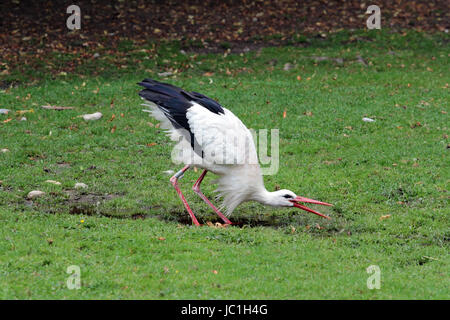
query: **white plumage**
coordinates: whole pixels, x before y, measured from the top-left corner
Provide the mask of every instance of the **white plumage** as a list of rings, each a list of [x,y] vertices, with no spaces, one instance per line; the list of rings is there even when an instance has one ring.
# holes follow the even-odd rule
[[[193,188],[216,212],[226,223],[232,223],[200,192],[200,184],[206,172],[210,171],[219,177],[214,181],[217,185],[218,198],[223,198],[221,209],[225,209],[225,215],[229,217],[238,205],[246,201],[256,201],[268,205],[286,207],[293,206],[327,217],[297,203],[307,202],[325,205],[330,204],[310,199],[296,196],[291,190],[279,190],[271,193],[265,188],[252,134],[248,128],[229,110],[223,107],[213,100],[196,92],[188,92],[174,86],[158,82],[149,78],[140,83],[145,89],[140,92],[140,96],[146,101],[143,105],[149,108],[152,116],[161,122],[161,128],[166,129],[171,140],[177,142],[172,152],[172,160],[176,163],[182,163],[186,166],[172,177],[171,181],[180,196],[194,223],[199,224],[177,184],[179,179],[189,167],[195,166],[205,170]]]

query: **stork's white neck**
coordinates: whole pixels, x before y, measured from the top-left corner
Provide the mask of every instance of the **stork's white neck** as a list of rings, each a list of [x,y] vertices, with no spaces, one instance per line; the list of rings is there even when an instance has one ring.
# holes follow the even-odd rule
[[[261,203],[265,205],[273,205],[271,206],[277,205],[277,196],[274,192],[270,192],[265,189],[265,187],[262,187],[254,194],[253,199],[254,200]]]

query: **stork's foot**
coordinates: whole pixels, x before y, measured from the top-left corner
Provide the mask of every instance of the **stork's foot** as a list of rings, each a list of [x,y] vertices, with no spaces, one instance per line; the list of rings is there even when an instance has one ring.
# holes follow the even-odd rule
[[[194,192],[198,194],[202,199],[203,201],[209,205],[224,222],[228,225],[232,225],[233,223],[222,213],[213,205],[205,195],[201,192],[200,185],[208,170],[204,170],[199,178],[193,186],[192,188]]]
[[[185,171],[189,170],[189,166],[185,166],[183,169],[178,172],[173,176],[170,179],[171,184],[173,185],[176,191],[183,203],[183,204],[188,212],[193,222],[196,226],[200,226],[199,222],[198,221],[190,207],[187,202],[178,185],[178,179],[182,177],[183,176]]]

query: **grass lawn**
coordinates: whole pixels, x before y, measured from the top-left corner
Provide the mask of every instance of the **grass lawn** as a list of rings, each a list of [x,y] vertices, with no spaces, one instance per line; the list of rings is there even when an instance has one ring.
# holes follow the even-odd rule
[[[137,44],[124,41],[113,56],[105,49],[94,49],[99,57],[86,59],[80,53],[48,56],[14,68],[1,79],[11,87],[4,86],[0,95],[0,108],[11,109],[9,114],[0,116],[0,150],[0,157],[0,298],[41,299],[129,298],[136,299],[443,299],[449,298],[449,130],[449,35],[430,35],[411,32],[404,34],[374,31],[332,34],[325,39],[301,37],[290,46],[249,51],[241,54],[208,54],[181,52],[178,42]],[[142,111],[136,83],[147,76],[206,94],[234,112],[251,129],[280,129],[280,169],[276,175],[264,176],[267,189],[286,188],[304,196],[332,203],[332,208],[315,207],[333,218],[329,221],[296,209],[275,210],[252,202],[237,207],[231,220],[243,222],[243,227],[193,227],[164,170],[180,169],[170,161],[171,145],[155,121]],[[217,217],[190,189],[200,173],[192,170],[179,182],[201,222],[217,221]],[[67,268],[72,265],[80,266],[81,290],[67,289]],[[365,270],[372,265],[380,266],[382,288],[370,290],[365,283],[370,275]],[[103,112],[103,119],[87,122],[78,116],[98,111]],[[206,195],[213,195],[212,175],[208,175],[202,186]],[[82,59],[74,73],[55,71]],[[75,109],[61,111],[42,109],[42,105],[69,106]],[[45,195],[31,201],[26,196],[32,190],[44,191]],[[76,182],[87,183],[87,189],[74,189]],[[59,181],[61,185],[48,184],[49,179]],[[372,118],[376,122],[363,122],[362,117]],[[162,72],[172,72],[165,78],[157,75]]]

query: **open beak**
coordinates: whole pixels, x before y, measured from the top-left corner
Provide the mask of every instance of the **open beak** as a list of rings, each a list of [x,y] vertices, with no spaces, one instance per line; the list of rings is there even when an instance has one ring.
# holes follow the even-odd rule
[[[328,206],[332,206],[332,204],[327,203],[311,199],[299,196],[298,195],[295,199],[291,200],[289,200],[293,203],[294,207],[300,208],[301,209],[315,214],[327,219],[332,219],[328,216],[324,215],[305,206],[299,203],[299,202],[316,204],[321,205]]]

